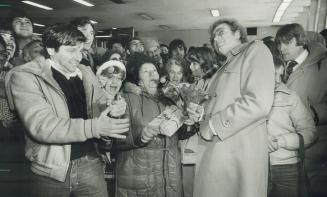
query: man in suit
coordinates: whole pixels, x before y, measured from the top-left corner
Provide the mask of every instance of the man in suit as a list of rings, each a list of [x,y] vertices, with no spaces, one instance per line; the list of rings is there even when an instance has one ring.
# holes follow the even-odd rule
[[[326,184],[327,186],[327,60],[326,55],[327,49],[321,43],[315,42],[307,42],[305,31],[302,26],[296,23],[283,25],[277,32],[275,40],[279,50],[283,58],[287,63],[284,80],[288,88],[295,91],[300,97],[303,103],[309,108],[317,126],[318,142],[312,145],[306,152],[306,165],[313,193],[312,195],[316,197],[326,196],[327,192]]]

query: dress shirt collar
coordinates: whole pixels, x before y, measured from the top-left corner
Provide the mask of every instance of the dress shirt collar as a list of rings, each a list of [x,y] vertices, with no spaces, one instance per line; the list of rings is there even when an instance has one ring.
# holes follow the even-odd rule
[[[73,72],[68,73],[64,71],[63,70],[61,66],[55,62],[50,59],[47,59],[48,62],[51,66],[53,68],[65,76],[68,81],[71,77],[75,77],[77,76],[82,80],[83,75],[82,74],[81,70],[78,68]]]
[[[293,71],[294,71],[300,67],[300,66],[305,60],[308,56],[309,53],[307,49],[306,49],[294,60],[298,63],[297,65],[293,67]]]

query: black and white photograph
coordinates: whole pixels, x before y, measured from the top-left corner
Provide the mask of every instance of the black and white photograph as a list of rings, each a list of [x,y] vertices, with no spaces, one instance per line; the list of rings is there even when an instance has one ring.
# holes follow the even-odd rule
[[[0,197],[327,197],[327,0],[0,0]]]

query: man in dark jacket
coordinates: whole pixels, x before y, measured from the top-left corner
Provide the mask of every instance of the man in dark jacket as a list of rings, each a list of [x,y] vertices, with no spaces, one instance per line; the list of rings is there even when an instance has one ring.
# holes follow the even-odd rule
[[[307,43],[305,33],[303,27],[298,24],[295,23],[291,24],[285,25],[278,30],[275,41],[283,58],[287,63],[284,80],[288,88],[295,91],[300,97],[302,101],[310,110],[317,126],[318,142],[306,150],[306,165],[313,192],[312,196],[318,197],[322,196],[326,196],[327,192],[327,119],[327,66],[326,49],[322,44],[314,42],[310,43]]]

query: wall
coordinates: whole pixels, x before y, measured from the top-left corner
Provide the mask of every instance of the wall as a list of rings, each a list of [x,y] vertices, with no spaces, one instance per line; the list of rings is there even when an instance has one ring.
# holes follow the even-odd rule
[[[191,46],[201,46],[205,43],[209,43],[209,37],[208,30],[206,29],[196,29],[194,30],[173,30],[169,31],[169,30],[156,31],[138,32],[138,36],[142,38],[142,37],[149,38],[154,38],[158,39],[160,43],[164,43],[168,45],[173,39],[181,38],[187,45],[188,47]]]
[[[169,44],[170,41],[176,38],[180,38],[189,46],[201,46],[205,43],[209,43],[209,37],[207,29],[199,29],[195,30],[176,30],[145,32],[138,32],[139,37],[153,37],[157,39],[162,43]],[[294,22],[302,25],[306,31],[313,31],[320,32],[321,30],[326,28],[327,2],[326,0],[311,0],[310,6],[304,7],[304,11],[299,14],[299,17],[296,18]],[[248,36],[249,40],[260,39],[267,36],[274,36],[278,30],[279,26],[269,26],[265,27],[258,27],[257,36]]]
[[[319,32],[323,29],[325,29],[326,20],[327,6],[327,1],[325,0],[311,0],[311,2],[310,6],[306,7],[304,7],[304,11],[299,15],[294,22],[301,24],[304,28],[305,30],[310,31],[314,31]]]
[[[154,31],[138,32],[138,36],[142,38],[142,37],[149,38],[154,38],[158,39],[160,43],[164,43],[168,45],[173,39],[179,38],[183,40],[189,48],[189,46],[201,46],[205,43],[209,43],[209,37],[208,30],[206,29],[195,29],[193,30],[178,30]],[[277,26],[271,26],[267,27],[258,27],[257,32],[257,36],[248,36],[249,40],[260,39],[267,36],[273,36],[275,35],[278,28]]]

